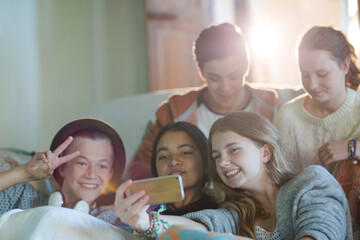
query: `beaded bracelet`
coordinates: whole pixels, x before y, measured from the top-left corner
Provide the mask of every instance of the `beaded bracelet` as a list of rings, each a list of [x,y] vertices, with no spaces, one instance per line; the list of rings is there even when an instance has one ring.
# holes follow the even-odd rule
[[[156,220],[154,215],[153,212],[148,212],[150,220],[150,225],[148,229],[146,231],[142,233],[145,237],[150,238],[156,237],[155,236],[155,224]]]
[[[169,226],[170,226],[168,222],[160,218],[160,213],[166,210],[166,206],[165,204],[161,204],[159,210],[157,211],[152,211],[148,212],[150,220],[150,225],[148,229],[140,234],[146,237],[147,238],[157,238],[160,236],[159,232],[161,225],[165,231]]]
[[[352,161],[353,159],[353,164],[358,164],[358,161],[356,157],[356,147],[357,139],[353,139],[348,142],[348,147],[349,157]]]

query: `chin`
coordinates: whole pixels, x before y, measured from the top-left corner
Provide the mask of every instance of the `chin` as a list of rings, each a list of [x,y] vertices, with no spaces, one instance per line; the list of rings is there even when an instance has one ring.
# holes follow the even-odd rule
[[[94,195],[89,195],[81,196],[81,199],[89,203],[91,203],[95,202],[95,200],[101,196],[101,194],[98,194]]]

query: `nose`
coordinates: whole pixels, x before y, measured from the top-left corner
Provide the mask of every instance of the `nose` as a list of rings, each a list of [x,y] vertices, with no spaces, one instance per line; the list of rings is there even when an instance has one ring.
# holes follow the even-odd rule
[[[318,86],[318,79],[315,77],[309,77],[308,84],[310,89],[313,90],[317,88]]]
[[[223,157],[222,155],[218,161],[218,165],[221,167],[225,167],[229,166],[230,162],[229,157],[225,155],[223,155]]]
[[[96,174],[96,167],[92,165],[88,165],[90,166],[87,168],[86,176],[91,178],[95,176]]]
[[[181,164],[181,160],[179,155],[175,154],[177,155],[173,155],[170,160],[169,162],[169,166],[176,166]]]
[[[221,89],[224,91],[226,91],[230,89],[230,86],[229,79],[225,78],[223,78],[221,82]]]

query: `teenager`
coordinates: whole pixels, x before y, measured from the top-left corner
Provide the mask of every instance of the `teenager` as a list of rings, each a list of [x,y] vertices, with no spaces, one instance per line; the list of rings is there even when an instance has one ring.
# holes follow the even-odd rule
[[[122,175],[125,163],[125,153],[123,144],[121,139],[114,129],[105,122],[95,119],[80,119],[69,123],[62,128],[55,136],[53,140],[49,151],[42,153],[36,153],[32,159],[27,163],[16,167],[6,172],[1,173],[0,178],[0,189],[3,189],[0,193],[0,214],[15,208],[26,209],[48,205],[49,196],[44,196],[33,188],[28,182],[48,178],[53,175],[59,186],[60,202],[54,204],[68,208],[84,208],[85,201],[90,214],[108,222],[116,225],[119,221],[113,211],[101,206],[106,198],[103,194],[113,191],[120,185]]]
[[[291,156],[288,160],[292,163],[296,170],[301,170],[313,164],[323,165],[332,173],[341,184],[347,196],[352,216],[354,220],[354,229],[360,227],[360,167],[357,163],[357,159],[360,159],[360,146],[357,140],[360,136],[360,96],[356,91],[360,82],[359,70],[356,65],[357,59],[353,47],[342,32],[331,27],[319,26],[314,26],[305,33],[299,41],[298,50],[298,59],[302,82],[306,93],[290,101],[277,112],[274,118],[274,123],[287,144],[283,146]]]
[[[132,179],[138,179],[151,177],[151,156],[154,140],[159,132],[165,125],[179,121],[185,121],[193,124],[200,128],[203,133],[207,136],[210,128],[213,122],[227,114],[236,111],[249,111],[258,113],[270,120],[272,119],[274,110],[280,105],[276,94],[273,90],[259,89],[253,87],[245,81],[250,69],[250,59],[249,50],[245,39],[239,28],[234,25],[228,23],[224,23],[219,25],[212,25],[202,30],[199,35],[194,44],[194,58],[197,64],[199,75],[204,82],[203,86],[191,89],[187,92],[173,95],[166,101],[160,105],[156,113],[156,122],[151,126],[147,135],[140,146],[131,163],[129,170],[129,177]]]
[[[275,127],[266,119],[254,113],[246,112],[234,112],[216,121],[211,128],[209,142],[211,155],[208,164],[208,172],[211,180],[222,199],[222,206],[218,209],[200,211],[186,214],[184,217],[159,215],[153,212],[147,213],[149,196],[143,190],[131,195],[127,194],[127,189],[131,184],[131,180],[126,181],[118,188],[115,202],[117,215],[124,221],[147,236],[157,236],[170,225],[190,225],[197,228],[222,233],[227,233],[260,239],[352,239],[351,219],[346,197],[340,185],[332,175],[324,168],[320,166],[312,166],[299,173],[294,173],[288,165],[288,161],[283,153],[281,139]]]

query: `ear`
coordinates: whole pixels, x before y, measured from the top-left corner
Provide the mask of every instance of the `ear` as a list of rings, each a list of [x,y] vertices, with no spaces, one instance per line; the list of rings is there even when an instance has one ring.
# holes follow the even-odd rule
[[[60,176],[64,178],[65,177],[65,173],[64,169],[66,165],[67,164],[62,164],[62,165],[58,167]]]
[[[350,57],[346,57],[348,58],[345,58],[341,65],[343,72],[344,70],[345,76],[348,72],[350,67],[351,60],[350,62]]]
[[[265,163],[269,162],[272,156],[272,154],[268,145],[266,143],[261,149],[262,159],[264,163]]]

